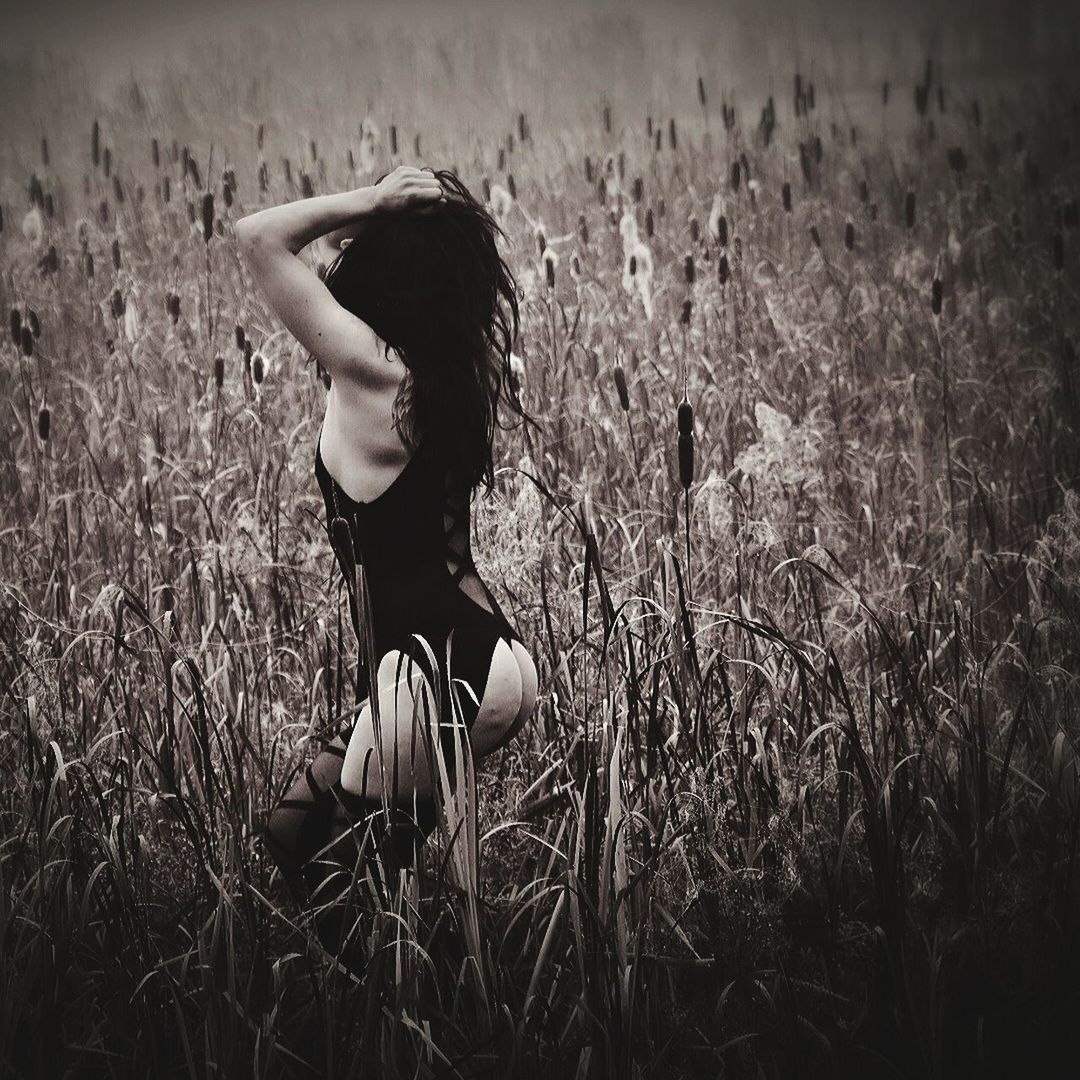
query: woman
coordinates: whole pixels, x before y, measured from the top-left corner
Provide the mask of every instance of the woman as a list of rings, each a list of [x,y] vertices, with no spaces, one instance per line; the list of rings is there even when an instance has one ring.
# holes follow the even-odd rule
[[[493,487],[492,439],[518,321],[516,284],[495,246],[499,228],[454,174],[401,166],[371,187],[295,201],[248,215],[235,224],[245,262],[273,310],[332,378],[315,457],[315,472],[325,499],[329,536],[347,583],[359,650],[356,710],[336,738],[319,754],[270,815],[265,839],[291,886],[309,895],[326,876],[326,848],[352,871],[357,843],[373,869],[376,850],[395,881],[435,825],[436,741],[454,776],[455,722],[465,721],[474,757],[490,754],[514,736],[535,706],[537,670],[519,635],[477,574],[469,543],[469,500],[479,481]],[[302,248],[319,240],[334,260],[321,279],[298,255]],[[514,395],[507,395],[516,412],[524,414]]]

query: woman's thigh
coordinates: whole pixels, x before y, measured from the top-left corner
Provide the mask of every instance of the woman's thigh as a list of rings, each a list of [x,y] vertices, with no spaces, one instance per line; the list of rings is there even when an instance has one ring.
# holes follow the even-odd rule
[[[379,717],[376,723],[370,699],[365,701],[358,714],[349,740],[340,775],[342,787],[351,794],[379,798],[385,794],[392,803],[406,803],[413,794],[430,795],[432,791],[434,740],[438,739],[438,720],[436,712],[436,697],[431,681],[418,663],[400,650],[390,650],[380,660],[376,681]]]

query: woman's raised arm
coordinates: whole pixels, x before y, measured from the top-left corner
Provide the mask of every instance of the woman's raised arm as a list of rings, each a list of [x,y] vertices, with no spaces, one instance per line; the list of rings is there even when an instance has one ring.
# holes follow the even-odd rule
[[[367,324],[339,304],[315,272],[298,255],[309,243],[329,233],[345,235],[367,215],[393,211],[416,203],[435,202],[443,197],[443,189],[432,173],[402,165],[375,186],[298,200],[261,210],[237,220],[235,230],[241,253],[264,296],[287,329],[304,345],[333,377],[347,377],[379,388],[395,376],[385,363],[376,335]]]

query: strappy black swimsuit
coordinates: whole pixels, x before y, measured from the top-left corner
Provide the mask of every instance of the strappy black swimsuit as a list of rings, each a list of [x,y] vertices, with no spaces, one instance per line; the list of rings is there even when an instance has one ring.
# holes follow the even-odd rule
[[[427,652],[417,639],[420,635],[433,653],[438,666],[439,701],[449,702],[451,686],[465,724],[471,728],[484,693],[497,640],[523,641],[477,573],[470,546],[470,490],[453,482],[443,459],[422,437],[408,463],[386,490],[370,502],[357,502],[348,496],[326,468],[316,441],[315,472],[325,499],[328,535],[347,583],[353,581],[358,558],[364,567],[372,628],[375,664],[390,650],[399,649],[415,660],[434,685],[435,675]],[[357,673],[357,705],[370,695],[373,677],[361,647]],[[346,522],[351,543],[335,542],[332,523],[339,515]],[[358,642],[366,642],[359,623],[357,597],[350,587],[350,608]],[[340,733],[347,740],[355,723],[348,723]],[[444,706],[443,735],[452,713]],[[466,682],[472,692],[465,691],[459,680]],[[478,601],[483,596],[491,610]]]

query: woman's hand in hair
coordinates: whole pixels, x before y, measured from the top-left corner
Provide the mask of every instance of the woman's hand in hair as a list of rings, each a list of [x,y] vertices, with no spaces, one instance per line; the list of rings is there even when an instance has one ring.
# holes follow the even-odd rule
[[[379,211],[388,212],[434,204],[445,200],[446,194],[441,184],[430,169],[422,169],[412,166],[400,165],[392,172],[380,179],[373,189]]]

